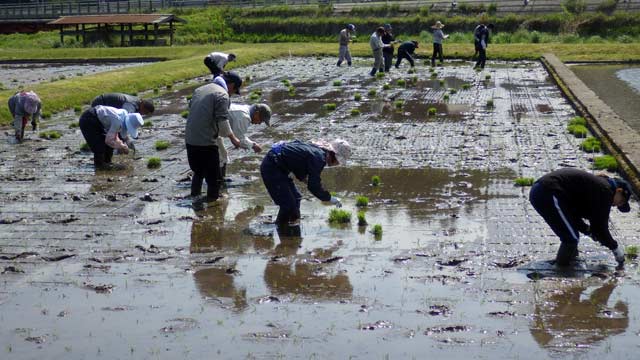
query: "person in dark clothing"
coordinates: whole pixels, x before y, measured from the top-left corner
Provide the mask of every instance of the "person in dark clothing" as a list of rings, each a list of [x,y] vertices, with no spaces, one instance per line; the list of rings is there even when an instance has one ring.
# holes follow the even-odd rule
[[[394,48],[393,43],[396,42],[392,32],[392,28],[390,24],[385,24],[383,27],[385,31],[381,38],[384,45],[389,45],[382,49],[384,63],[384,72],[389,72],[392,65],[394,52]]]
[[[276,220],[277,226],[298,226],[300,218],[300,203],[302,196],[294,184],[293,177],[306,183],[310,192],[319,199],[323,201],[328,201],[341,208],[341,203],[339,199],[330,195],[323,187],[321,183],[321,173],[325,166],[344,165],[350,155],[350,145],[344,140],[337,139],[330,142],[321,141],[309,143],[296,140],[288,142],[282,141],[274,144],[263,160],[260,169],[262,179],[272,199],[280,208]]]
[[[588,235],[612,251],[618,264],[622,266],[624,262],[624,250],[613,238],[609,231],[608,224],[611,206],[616,206],[620,212],[630,212],[629,199],[632,193],[630,185],[624,179],[594,175],[585,171],[571,168],[565,168],[546,174],[536,181],[530,191],[530,201],[533,206],[560,239],[561,243],[556,259],[556,265],[566,266],[576,259],[578,252],[579,232]],[[585,223],[583,219],[588,220],[589,224]]]
[[[477,68],[484,69],[486,61],[486,49],[490,41],[490,33],[494,28],[493,24],[485,25],[480,23],[474,30],[474,43],[475,49],[478,54],[478,58],[476,64],[474,65],[474,69]]]
[[[130,113],[139,113],[142,115],[152,114],[155,109],[153,102],[149,100],[137,98],[138,97],[122,93],[106,93],[96,97],[92,100],[91,107],[94,107],[99,105],[112,107],[126,110]]]
[[[395,66],[398,69],[402,60],[403,59],[407,59],[410,63],[413,68],[415,65],[413,57],[411,56],[419,46],[418,41],[408,41],[403,43],[399,46],[397,56],[397,60]]]

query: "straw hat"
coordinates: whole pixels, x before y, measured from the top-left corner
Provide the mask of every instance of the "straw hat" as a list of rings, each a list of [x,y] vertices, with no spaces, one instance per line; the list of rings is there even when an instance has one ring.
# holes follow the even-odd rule
[[[441,29],[445,26],[440,21],[436,21],[435,25],[431,26],[431,28],[436,29]]]

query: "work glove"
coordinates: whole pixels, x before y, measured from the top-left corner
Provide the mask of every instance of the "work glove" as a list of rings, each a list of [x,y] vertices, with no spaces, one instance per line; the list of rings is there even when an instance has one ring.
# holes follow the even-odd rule
[[[337,208],[341,208],[342,206],[342,204],[339,198],[332,196],[329,201],[329,202],[337,207]]]
[[[616,249],[612,251],[614,255],[615,259],[618,263],[618,266],[621,267],[624,265],[625,257],[624,249],[621,248],[623,247],[619,245]]]
[[[135,156],[136,150],[134,142],[132,140],[128,140],[126,143],[126,144],[134,156]]]

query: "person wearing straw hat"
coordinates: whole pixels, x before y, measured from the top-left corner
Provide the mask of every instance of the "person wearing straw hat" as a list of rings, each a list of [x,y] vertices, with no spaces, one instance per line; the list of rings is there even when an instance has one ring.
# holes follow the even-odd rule
[[[442,44],[443,40],[449,36],[443,33],[442,28],[445,26],[440,21],[436,21],[436,23],[431,27],[433,30],[433,53],[431,61],[431,66],[434,67],[436,66],[435,61],[438,56],[441,64],[443,63],[443,49]]]
[[[620,178],[611,178],[605,175],[595,175],[582,170],[571,168],[563,168],[547,174],[538,179],[531,188],[529,198],[534,208],[542,217],[556,235],[560,238],[561,244],[557,254],[555,264],[559,266],[568,266],[577,260],[578,252],[577,248],[580,234],[590,235],[592,239],[611,250],[620,268],[623,266],[625,258],[623,247],[612,236],[609,230],[609,218],[611,209],[614,205],[620,211],[625,213],[630,211],[629,200],[632,193],[630,183]],[[585,223],[583,219],[589,220],[589,224]]]
[[[38,121],[41,115],[42,102],[36,93],[32,91],[20,91],[9,98],[8,105],[11,115],[12,115],[16,141],[22,142],[26,125],[31,117],[32,130],[36,132]]]
[[[88,109],[80,116],[79,123],[82,134],[88,146],[94,154],[94,165],[96,170],[123,170],[125,166],[112,164],[112,160],[114,149],[117,149],[119,153],[128,154],[130,150],[135,149],[132,139],[136,139],[139,133],[138,129],[143,125],[143,121],[142,116],[138,113],[129,113],[125,110],[107,106],[99,105]]]
[[[330,142],[322,140],[310,142],[304,142],[297,140],[287,142],[283,141],[273,144],[270,150],[263,159],[260,169],[261,176],[269,194],[276,205],[280,207],[275,223],[278,227],[287,226],[292,227],[299,226],[300,216],[300,204],[302,196],[296,187],[293,178],[307,183],[307,187],[312,194],[320,200],[330,202],[338,207],[342,206],[339,198],[333,196],[323,188],[321,181],[321,173],[325,166],[345,165],[351,153],[351,146],[346,140],[336,139]]]

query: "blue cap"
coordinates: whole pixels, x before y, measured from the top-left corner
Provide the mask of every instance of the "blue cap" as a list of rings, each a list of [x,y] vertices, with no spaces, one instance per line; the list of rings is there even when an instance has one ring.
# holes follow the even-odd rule
[[[348,30],[355,31],[355,25],[353,24],[348,24],[347,27]]]

